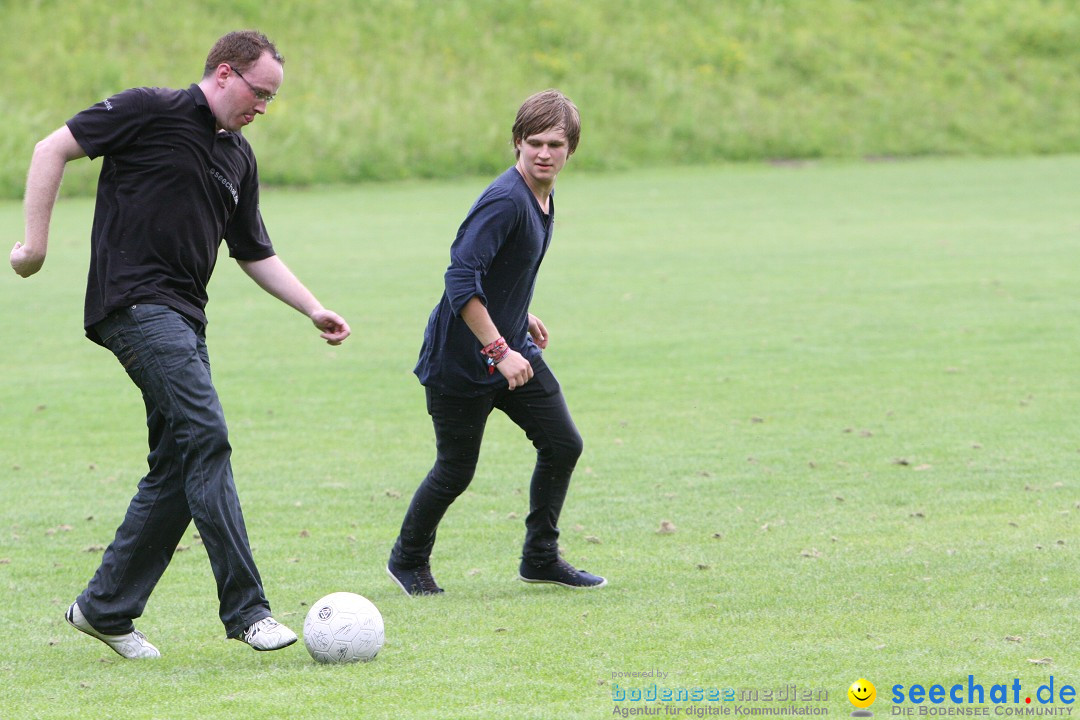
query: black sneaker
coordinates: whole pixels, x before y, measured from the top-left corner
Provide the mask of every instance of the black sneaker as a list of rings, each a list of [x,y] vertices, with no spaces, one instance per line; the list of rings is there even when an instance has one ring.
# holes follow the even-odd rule
[[[401,569],[389,562],[386,568],[389,575],[400,588],[409,596],[433,595],[443,593],[443,589],[438,586],[432,575],[429,564],[413,569]]]
[[[519,577],[522,581],[529,583],[551,583],[575,589],[591,589],[603,587],[607,582],[605,578],[575,568],[561,558],[549,564],[537,568],[524,561],[520,564]]]

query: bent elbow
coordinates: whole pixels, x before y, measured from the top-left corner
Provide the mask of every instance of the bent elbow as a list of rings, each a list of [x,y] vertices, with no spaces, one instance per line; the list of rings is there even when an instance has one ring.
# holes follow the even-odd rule
[[[31,160],[38,162],[53,162],[62,164],[75,159],[86,156],[86,152],[74,137],[66,125],[36,143]]]

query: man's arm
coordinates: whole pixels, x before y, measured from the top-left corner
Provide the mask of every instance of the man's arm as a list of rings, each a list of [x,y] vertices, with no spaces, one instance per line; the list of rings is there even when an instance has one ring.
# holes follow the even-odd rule
[[[241,268],[264,290],[278,299],[309,317],[317,328],[323,331],[320,336],[331,345],[338,345],[351,334],[350,328],[344,319],[337,314],[324,308],[315,297],[276,255],[257,261],[237,261]]]
[[[36,145],[29,169],[24,201],[25,225],[24,242],[16,242],[10,256],[10,264],[17,274],[25,278],[39,271],[43,264],[47,253],[49,229],[52,214],[67,162],[87,155],[65,124]]]
[[[483,302],[477,297],[473,297],[466,304],[462,310],[461,317],[483,346],[487,346],[499,338],[501,334],[494,324]],[[510,348],[507,355],[495,366],[507,380],[510,391],[527,383],[533,376],[533,370],[529,361],[517,351]]]

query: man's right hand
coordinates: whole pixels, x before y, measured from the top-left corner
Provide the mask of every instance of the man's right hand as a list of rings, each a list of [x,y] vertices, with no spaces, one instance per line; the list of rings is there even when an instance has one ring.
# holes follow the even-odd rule
[[[16,242],[10,256],[10,264],[17,274],[24,278],[29,277],[41,269],[48,250],[50,221],[67,162],[87,155],[76,140],[68,126],[64,125],[36,144],[28,173],[24,200],[25,222],[24,242]]]
[[[15,272],[22,277],[27,278],[39,271],[43,265],[45,258],[45,254],[34,250],[20,242],[16,242],[10,256],[10,263]]]

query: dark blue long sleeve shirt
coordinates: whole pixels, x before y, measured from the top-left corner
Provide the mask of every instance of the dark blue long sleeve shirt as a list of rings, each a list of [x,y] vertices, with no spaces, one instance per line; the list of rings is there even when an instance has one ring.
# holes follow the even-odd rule
[[[491,183],[474,204],[459,229],[450,251],[451,261],[445,275],[445,291],[440,302],[430,315],[418,361],[414,371],[423,385],[451,395],[475,396],[508,384],[499,371],[489,374],[479,341],[461,317],[462,310],[474,296],[484,303],[492,320],[510,347],[532,362],[542,354],[528,334],[528,312],[539,268],[551,240],[554,217],[554,197],[549,199],[549,213],[543,213],[531,191],[515,167],[511,167]]]

